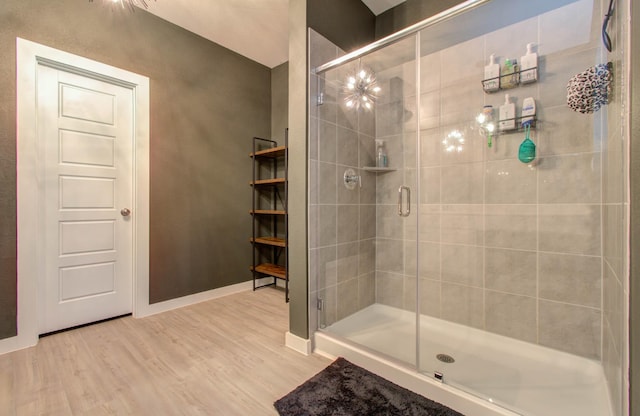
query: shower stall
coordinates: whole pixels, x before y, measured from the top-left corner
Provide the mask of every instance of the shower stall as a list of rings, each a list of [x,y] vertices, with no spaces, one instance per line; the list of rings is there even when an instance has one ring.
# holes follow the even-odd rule
[[[372,360],[413,376],[418,380],[459,396],[453,407],[473,397],[491,414],[625,416],[627,358],[627,179],[627,1],[618,1],[607,30],[614,46],[608,53],[601,40],[602,22],[609,0],[477,0],[467,2],[347,55],[317,33],[310,30],[309,175],[309,227],[310,325],[318,350],[363,362]],[[580,112],[567,106],[567,84],[574,75],[607,62],[612,75],[607,104]],[[537,56],[536,66],[512,70],[504,76],[485,76],[492,54],[505,73],[505,60],[520,62],[528,46]],[[522,145],[527,137],[535,144],[535,153]],[[515,113],[506,112],[505,102],[515,105]],[[525,110],[532,98],[535,112]],[[379,146],[386,157],[379,161]]]

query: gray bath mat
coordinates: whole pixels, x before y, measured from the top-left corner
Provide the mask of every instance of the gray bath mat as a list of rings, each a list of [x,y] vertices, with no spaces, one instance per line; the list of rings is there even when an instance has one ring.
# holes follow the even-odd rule
[[[351,363],[343,358],[338,358],[335,362],[285,396],[273,404],[281,416],[383,416],[464,416],[449,408],[410,391],[364,369]]]

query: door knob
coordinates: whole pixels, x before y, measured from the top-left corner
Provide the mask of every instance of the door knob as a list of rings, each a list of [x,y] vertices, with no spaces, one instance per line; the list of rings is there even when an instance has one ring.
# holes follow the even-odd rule
[[[123,217],[127,217],[130,216],[131,212],[130,209],[126,208],[122,208],[120,212]]]

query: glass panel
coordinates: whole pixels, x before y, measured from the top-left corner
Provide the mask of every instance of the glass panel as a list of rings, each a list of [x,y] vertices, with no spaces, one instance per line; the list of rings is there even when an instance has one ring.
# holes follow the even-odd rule
[[[495,0],[490,3],[420,32],[420,174],[422,194],[419,241],[420,321],[420,370],[431,376],[435,369],[447,383],[524,414],[556,414],[609,415],[606,386],[601,365],[601,243],[600,239],[602,126],[607,112],[582,113],[568,107],[566,85],[572,76],[603,61],[599,32],[602,2],[593,0],[541,2]],[[536,118],[529,131],[524,126],[526,106],[534,101]],[[528,136],[535,145],[535,160],[527,160],[533,149],[524,147]],[[524,71],[527,65],[534,69],[518,73],[508,67],[507,59]],[[496,74],[489,65],[493,53],[500,68]],[[537,58],[527,54],[527,43]],[[506,101],[515,109],[509,113]],[[510,76],[497,77],[511,70]]]
[[[321,328],[404,363],[416,365],[416,239],[417,203],[416,138],[417,134],[415,41],[412,37],[326,72],[320,86],[323,104],[319,107],[318,132],[318,255],[319,293],[324,303],[319,319]]]
[[[609,55],[603,50],[600,31],[607,0],[492,0],[484,5],[434,25],[375,52],[321,74],[322,105],[313,107],[311,126],[318,144],[312,156],[311,261],[319,298],[324,301],[318,326],[368,349],[416,367],[421,372],[491,402],[523,414],[603,415],[620,414],[624,373],[624,343],[623,298],[624,214],[625,106],[624,11],[619,11],[609,33],[620,42]],[[567,85],[579,74],[613,60],[613,93],[603,109],[591,107],[593,94],[581,94],[588,83],[571,90],[573,99],[567,102]],[[360,68],[371,70],[380,89],[371,110],[344,95],[354,90]],[[376,163],[375,139],[384,139],[389,166],[398,170],[380,173],[363,169]],[[411,188],[411,210],[407,218],[397,216],[397,191],[402,185]],[[343,187],[344,171],[350,167],[363,182],[356,194]],[[608,82],[606,65],[596,73],[598,82]],[[499,69],[488,67],[492,53]],[[348,137],[357,138],[357,149],[350,145]],[[525,113],[533,100],[536,111]]]

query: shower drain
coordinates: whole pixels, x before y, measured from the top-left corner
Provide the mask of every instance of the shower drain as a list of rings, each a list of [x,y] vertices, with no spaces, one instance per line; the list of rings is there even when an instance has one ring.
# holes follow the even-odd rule
[[[446,363],[451,363],[455,362],[455,360],[452,356],[445,354],[439,354],[435,357],[440,361]]]

